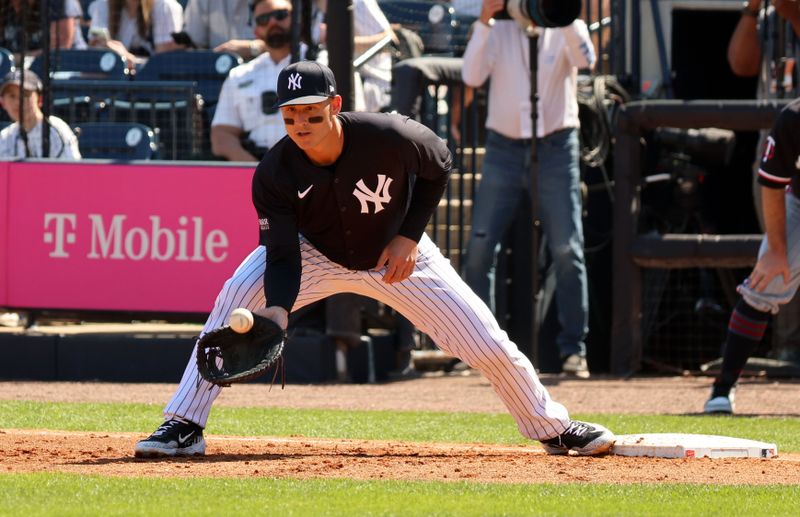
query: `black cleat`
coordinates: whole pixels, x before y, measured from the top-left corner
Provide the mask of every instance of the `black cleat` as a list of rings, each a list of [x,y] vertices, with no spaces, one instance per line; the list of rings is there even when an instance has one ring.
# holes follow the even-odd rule
[[[195,423],[177,419],[171,419],[162,423],[154,433],[147,438],[138,442],[135,447],[135,457],[144,458],[150,458],[180,456],[201,456],[205,454],[205,441],[203,437],[203,429]]]
[[[564,433],[551,439],[541,440],[542,446],[547,453],[553,455],[565,455],[571,450],[575,451],[580,455],[598,455],[608,452],[613,445],[616,439],[611,431],[600,425],[572,420]]]

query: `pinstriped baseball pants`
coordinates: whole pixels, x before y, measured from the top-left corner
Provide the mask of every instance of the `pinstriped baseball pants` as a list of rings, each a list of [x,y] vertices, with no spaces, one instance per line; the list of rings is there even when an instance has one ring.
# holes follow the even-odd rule
[[[425,234],[418,247],[418,257],[414,272],[409,278],[399,283],[387,284],[382,281],[380,272],[349,270],[331,261],[301,237],[302,274],[300,290],[293,311],[336,293],[349,292],[373,298],[394,308],[434,340],[439,348],[481,372],[488,380],[515,420],[521,433],[530,439],[548,439],[562,433],[570,420],[565,406],[552,400],[547,390],[541,383],[531,363],[500,327],[488,307],[465,283],[432,241]],[[267,250],[262,246],[257,248],[247,257],[226,282],[203,329],[203,334],[225,324],[231,311],[238,307],[257,308],[264,307],[263,275]],[[205,381],[198,375],[194,350],[176,392],[165,408],[166,418],[177,416],[205,427],[212,404],[221,389]]]
[[[778,313],[780,306],[791,301],[800,286],[800,199],[793,193],[787,190],[785,196],[786,222],[785,220],[787,254],[790,270],[789,284],[785,284],[782,276],[778,276],[771,280],[762,292],[755,291],[749,288],[745,280],[737,289],[747,303],[755,309],[774,314]],[[766,235],[762,241],[759,253],[759,258],[768,248],[768,241]]]

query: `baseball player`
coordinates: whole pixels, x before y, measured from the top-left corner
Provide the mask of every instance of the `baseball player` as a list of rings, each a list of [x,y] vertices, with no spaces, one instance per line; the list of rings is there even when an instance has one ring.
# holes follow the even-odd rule
[[[704,413],[734,413],[734,388],[747,360],[762,339],[771,314],[777,314],[780,308],[794,297],[800,285],[800,188],[800,97],[782,110],[767,139],[759,171],[765,232],[756,265],[750,275],[737,289],[741,296],[730,317],[720,374],[715,380],[710,397],[704,405]]]
[[[286,327],[290,312],[335,293],[348,292],[370,297],[395,308],[421,330],[431,336],[440,348],[479,370],[489,380],[526,437],[541,441],[547,453],[594,455],[608,451],[615,439],[609,430],[599,425],[571,420],[565,407],[551,399],[529,360],[503,332],[486,305],[469,288],[423,230],[445,191],[451,167],[451,156],[445,143],[426,127],[401,115],[372,113],[340,113],[342,98],[337,94],[333,72],[317,62],[303,61],[287,66],[278,77],[278,103],[288,135],[271,149],[255,170],[251,194],[259,219],[260,245],[243,261],[222,289],[202,332],[224,325],[233,308],[245,307]],[[142,457],[204,454],[205,444],[202,434],[213,402],[221,389],[199,377],[193,353],[178,389],[164,410],[166,420],[151,436],[137,443],[135,454]]]
[[[0,158],[11,158],[16,157],[39,158],[43,156],[42,137],[44,115],[41,109],[41,98],[42,84],[38,76],[29,70],[24,72],[17,70],[6,75],[0,87],[0,104],[15,122],[0,131]],[[49,137],[50,148],[48,157],[69,160],[81,159],[76,136],[66,122],[55,116],[49,116],[48,121],[50,126]],[[23,96],[23,112],[20,114],[20,96]]]

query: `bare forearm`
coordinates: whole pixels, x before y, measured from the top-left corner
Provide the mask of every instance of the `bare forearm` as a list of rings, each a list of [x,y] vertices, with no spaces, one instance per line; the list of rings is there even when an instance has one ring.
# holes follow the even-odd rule
[[[739,21],[729,43],[727,55],[729,64],[733,72],[739,76],[754,76],[758,74],[762,51],[757,29],[758,19],[755,17],[742,15]],[[758,9],[760,2],[751,2],[750,3],[754,9]]]
[[[211,141],[212,153],[216,156],[222,157],[230,161],[237,161],[254,162],[258,160],[243,148],[240,141],[240,137],[224,130],[218,128],[212,127],[211,132]]]
[[[785,191],[782,189],[775,189],[762,187],[761,191],[765,226],[769,247],[773,252],[785,255],[787,247],[786,242],[786,223],[785,200]]]
[[[354,36],[354,44],[356,53],[360,54],[370,49],[374,45],[380,41],[388,35],[393,35],[392,31],[386,31],[368,36]]]

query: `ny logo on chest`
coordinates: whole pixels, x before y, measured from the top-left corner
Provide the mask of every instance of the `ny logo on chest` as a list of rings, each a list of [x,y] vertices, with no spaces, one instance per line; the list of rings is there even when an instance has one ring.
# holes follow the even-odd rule
[[[377,185],[374,191],[368,188],[362,179],[358,181],[352,194],[359,200],[361,207],[361,213],[366,214],[370,213],[369,207],[369,203],[374,203],[374,213],[376,214],[384,209],[383,203],[388,204],[391,200],[391,196],[389,193],[389,188],[393,180],[382,174],[377,174]]]

